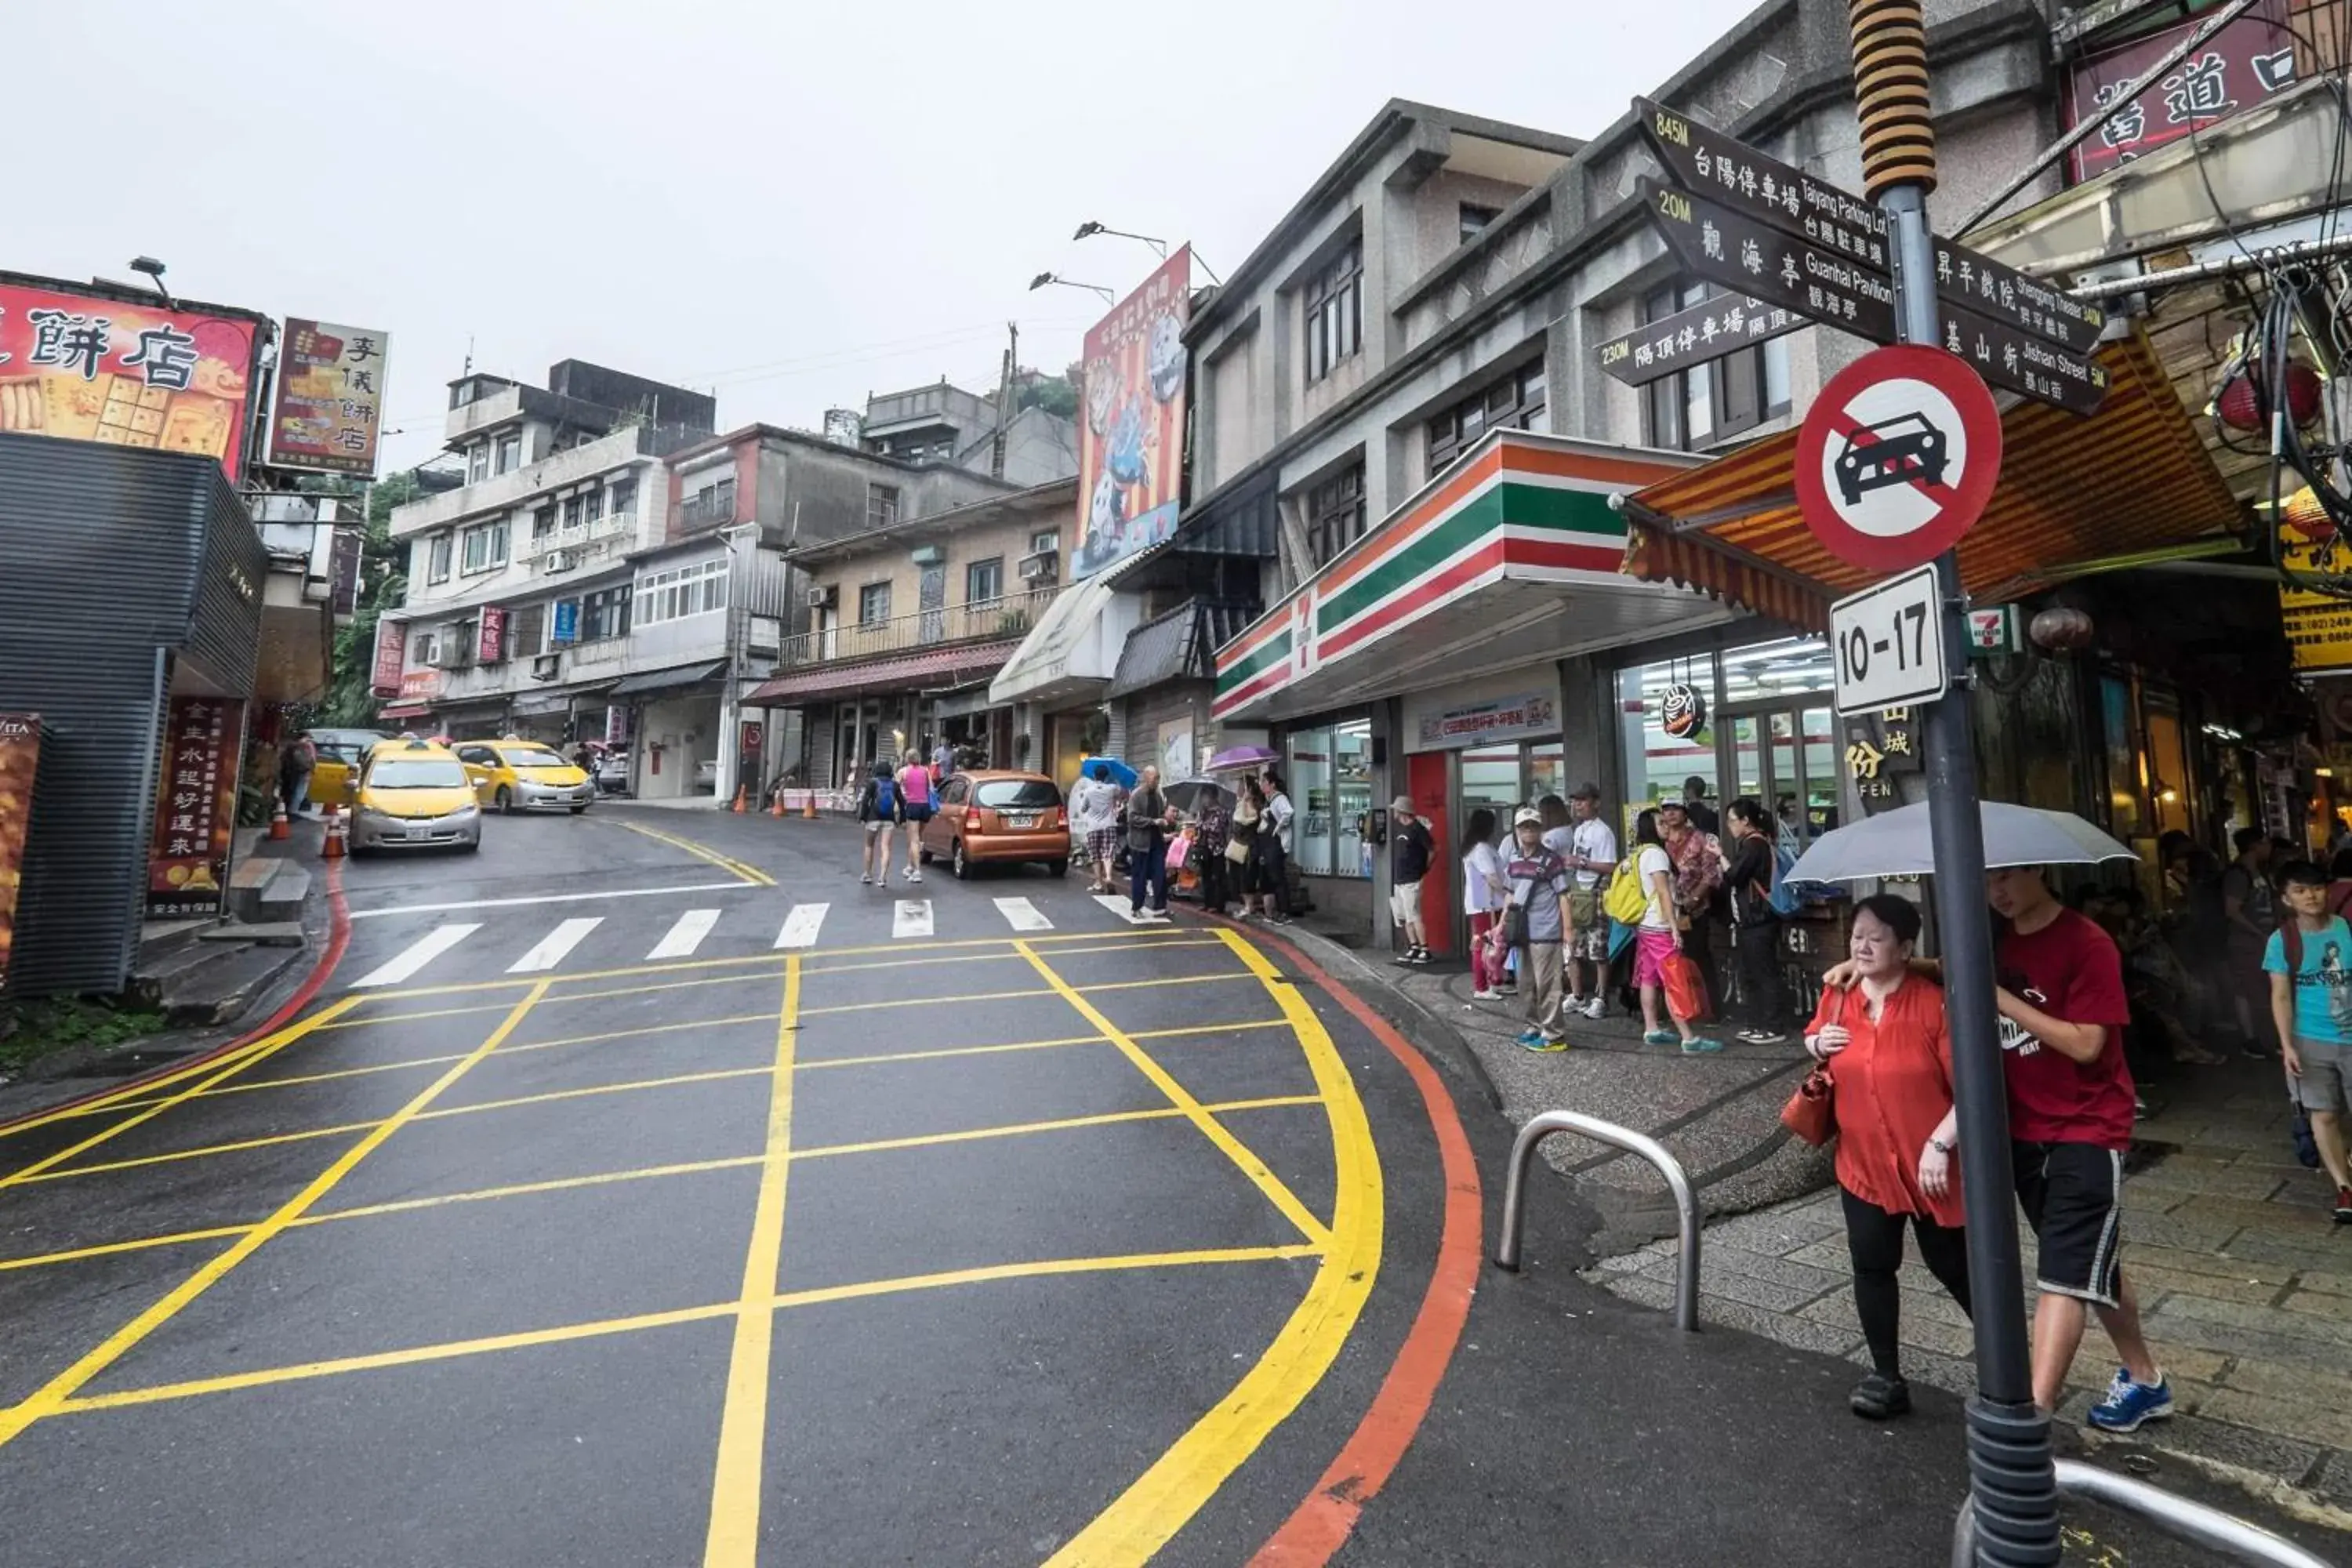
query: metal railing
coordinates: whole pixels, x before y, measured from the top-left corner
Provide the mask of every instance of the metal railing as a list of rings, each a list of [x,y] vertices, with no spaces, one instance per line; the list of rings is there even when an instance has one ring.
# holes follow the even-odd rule
[[[859,659],[881,654],[907,652],[964,642],[1018,638],[1026,635],[1058,591],[1058,585],[1007,594],[999,597],[866,622],[845,620],[833,626],[784,638],[781,665],[791,667]]]
[[[2055,1460],[2056,1484],[2060,1495],[2092,1500],[2144,1520],[2166,1534],[2263,1568],[2332,1568],[2325,1560],[2272,1532],[2236,1517],[2147,1484],[2074,1459]],[[1954,1530],[1952,1568],[1975,1568],[1977,1530],[1973,1500],[1963,1503]]]
[[[1642,1157],[1661,1172],[1673,1195],[1677,1209],[1678,1258],[1675,1317],[1677,1329],[1696,1332],[1701,1255],[1700,1215],[1695,1194],[1679,1162],[1655,1140],[1619,1125],[1572,1111],[1554,1110],[1535,1117],[1519,1131],[1509,1157],[1501,1235],[1495,1257],[1496,1267],[1515,1271],[1518,1268],[1524,1223],[1525,1176],[1539,1144],[1550,1135],[1570,1131]]]

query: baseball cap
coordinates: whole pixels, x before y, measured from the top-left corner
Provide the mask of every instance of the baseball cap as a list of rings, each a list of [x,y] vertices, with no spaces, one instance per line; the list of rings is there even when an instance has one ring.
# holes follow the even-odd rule
[[[1596,784],[1588,781],[1579,784],[1570,794],[1570,799],[1598,800],[1601,796],[1601,791]]]
[[[1540,826],[1542,823],[1542,816],[1538,810],[1531,806],[1521,806],[1515,813],[1513,818],[1513,827],[1531,824]]]

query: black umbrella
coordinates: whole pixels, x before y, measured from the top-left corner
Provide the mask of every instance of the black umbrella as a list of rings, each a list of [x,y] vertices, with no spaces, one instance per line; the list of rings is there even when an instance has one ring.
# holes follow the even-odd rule
[[[1234,792],[1228,786],[1216,780],[1205,777],[1194,777],[1166,786],[1164,793],[1174,808],[1187,815],[1198,816],[1202,810],[1205,796],[1213,795],[1228,807],[1234,802]]]

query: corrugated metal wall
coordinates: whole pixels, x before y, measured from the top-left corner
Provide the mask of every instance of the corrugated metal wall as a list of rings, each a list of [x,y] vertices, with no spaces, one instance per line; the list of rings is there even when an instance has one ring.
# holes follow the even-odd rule
[[[51,731],[41,760],[42,811],[32,824],[11,972],[17,994],[119,990],[127,978],[141,920],[163,651],[183,649],[232,696],[250,692],[267,558],[245,511],[212,459],[37,437],[0,434],[0,708],[38,710]],[[236,587],[229,567],[240,567],[253,593],[249,603]]]

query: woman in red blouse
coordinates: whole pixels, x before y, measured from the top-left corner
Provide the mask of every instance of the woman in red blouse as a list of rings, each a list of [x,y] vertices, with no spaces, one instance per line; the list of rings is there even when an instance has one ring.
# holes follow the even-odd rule
[[[1910,1222],[1923,1262],[1966,1313],[1970,1306],[1961,1194],[1954,1168],[1957,1121],[1951,1089],[1949,1046],[1941,989],[1906,969],[1922,924],[1917,908],[1906,899],[1885,893],[1858,902],[1850,927],[1850,953],[1859,983],[1852,991],[1828,987],[1804,1037],[1808,1050],[1826,1066],[1834,1084],[1832,1102],[1836,1131],[1835,1167],[1847,1229],[1856,1308],[1874,1367],[1849,1401],[1857,1415],[1880,1420],[1908,1412],[1911,1400],[1898,1362],[1899,1285],[1905,1222]]]

